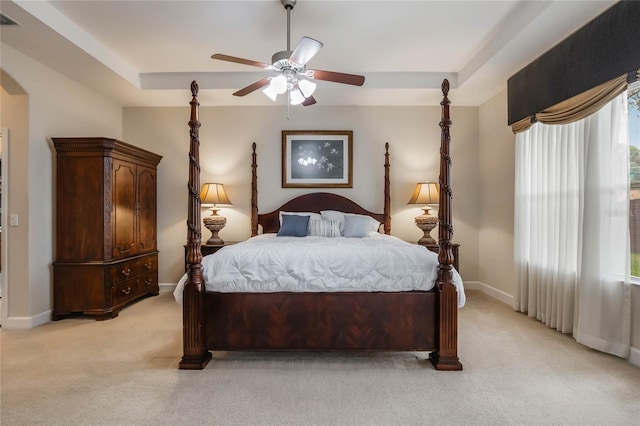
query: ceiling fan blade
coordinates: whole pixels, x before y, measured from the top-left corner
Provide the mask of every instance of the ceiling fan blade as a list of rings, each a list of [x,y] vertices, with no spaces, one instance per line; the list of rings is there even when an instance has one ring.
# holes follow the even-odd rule
[[[323,43],[314,39],[304,36],[299,42],[296,46],[291,55],[288,61],[302,66],[303,66],[323,47]]]
[[[214,59],[237,63],[262,68],[267,68],[271,66],[271,65],[256,61],[241,58],[222,54],[215,54],[210,57]]]
[[[316,102],[315,98],[312,96],[310,96],[306,98],[302,103],[303,106],[309,106],[315,104]]]
[[[307,76],[312,79],[319,80],[329,81],[339,83],[360,86],[364,85],[365,77],[360,75],[350,74],[329,71],[317,70],[307,70]]]
[[[257,90],[263,87],[268,85],[270,82],[270,78],[266,77],[244,88],[237,91],[237,92],[233,93],[234,96],[240,96],[238,97],[244,96]]]

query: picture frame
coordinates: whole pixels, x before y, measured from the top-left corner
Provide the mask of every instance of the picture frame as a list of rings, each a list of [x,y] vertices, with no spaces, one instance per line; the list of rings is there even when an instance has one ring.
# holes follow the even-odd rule
[[[282,130],[282,188],[353,188],[353,131],[335,131],[313,130],[309,131],[293,130]]]

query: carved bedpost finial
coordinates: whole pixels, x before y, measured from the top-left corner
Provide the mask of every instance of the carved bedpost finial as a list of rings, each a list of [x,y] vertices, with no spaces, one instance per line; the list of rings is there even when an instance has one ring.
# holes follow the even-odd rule
[[[441,86],[442,92],[444,96],[447,96],[450,88],[450,85],[448,79],[444,79]]]
[[[191,92],[193,97],[195,97],[198,95],[199,87],[196,81],[194,79],[191,84]]]

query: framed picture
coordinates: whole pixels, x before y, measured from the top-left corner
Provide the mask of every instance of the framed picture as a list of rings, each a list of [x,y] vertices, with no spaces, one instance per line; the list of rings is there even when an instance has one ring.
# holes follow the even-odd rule
[[[352,157],[353,131],[282,131],[282,188],[349,188],[353,187],[352,176]]]

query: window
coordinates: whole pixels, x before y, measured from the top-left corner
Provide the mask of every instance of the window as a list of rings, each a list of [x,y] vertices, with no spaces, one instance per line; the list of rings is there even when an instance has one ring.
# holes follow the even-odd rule
[[[628,87],[629,129],[630,193],[630,204],[629,208],[630,220],[630,238],[631,260],[631,275],[640,280],[640,81]]]

